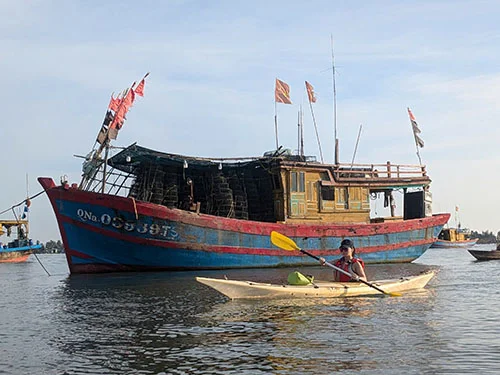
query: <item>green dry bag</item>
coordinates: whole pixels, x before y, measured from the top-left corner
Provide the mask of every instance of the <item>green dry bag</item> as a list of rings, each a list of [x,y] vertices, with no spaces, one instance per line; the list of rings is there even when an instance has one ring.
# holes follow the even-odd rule
[[[304,275],[297,271],[291,272],[288,276],[287,280],[290,285],[308,285],[312,283],[314,278],[313,276],[307,275],[309,276]]]

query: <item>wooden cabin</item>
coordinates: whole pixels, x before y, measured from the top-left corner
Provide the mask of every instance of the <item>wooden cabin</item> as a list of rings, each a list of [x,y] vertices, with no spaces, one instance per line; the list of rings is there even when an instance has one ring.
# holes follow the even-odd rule
[[[117,175],[115,182],[106,181],[108,191],[128,188],[126,195],[142,201],[219,216],[266,222],[309,223],[367,223],[377,221],[412,219],[431,215],[431,198],[428,188],[431,181],[427,175],[424,166],[384,164],[343,164],[329,165],[316,162],[315,158],[276,152],[255,158],[226,158],[216,159],[192,157],[158,152],[133,144],[108,160],[112,175]],[[370,200],[377,195],[390,200],[394,190],[404,191],[404,215],[370,219],[371,210]],[[85,190],[101,190],[102,181],[94,180]]]

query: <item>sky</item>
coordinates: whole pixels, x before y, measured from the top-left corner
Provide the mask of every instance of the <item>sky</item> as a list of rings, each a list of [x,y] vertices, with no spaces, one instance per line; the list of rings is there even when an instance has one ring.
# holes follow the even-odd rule
[[[298,107],[303,106],[305,154],[320,157],[304,82],[313,84],[317,99],[313,108],[325,162],[333,162],[334,145],[332,49],[335,63],[337,133],[341,162],[351,163],[360,126],[361,130],[355,163],[419,164],[407,107],[414,113],[426,146],[418,150],[432,180],[433,212],[451,212],[450,225],[460,224],[477,231],[500,231],[500,201],[495,192],[500,184],[499,107],[500,89],[500,1],[415,1],[215,1],[130,1],[0,0],[0,75],[4,90],[0,90],[2,155],[0,211],[6,210],[42,190],[36,177],[51,177],[58,183],[63,175],[71,182],[80,182],[82,159],[73,155],[85,155],[92,149],[112,93],[119,93],[149,72],[144,97],[136,100],[114,146],[127,146],[132,143],[165,152],[204,157],[235,157],[258,156],[276,146],[274,88],[276,77],[290,85],[292,105],[276,104],[279,144],[296,151]],[[43,194],[31,201],[30,237],[43,242],[61,239],[49,199]],[[10,210],[0,216],[1,220],[13,218]]]

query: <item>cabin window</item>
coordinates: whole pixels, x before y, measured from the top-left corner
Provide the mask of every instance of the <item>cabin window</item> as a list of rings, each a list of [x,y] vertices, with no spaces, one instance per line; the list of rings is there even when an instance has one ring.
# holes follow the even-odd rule
[[[303,172],[291,172],[291,192],[305,192],[305,173]]]
[[[337,204],[345,209],[349,209],[349,195],[348,188],[346,187],[345,187],[338,188]]]
[[[334,199],[334,187],[332,186],[321,186],[321,199],[324,200],[333,201]]]
[[[299,192],[305,192],[305,173],[303,172],[299,172]]]
[[[350,189],[349,190],[349,196],[350,200],[358,202],[359,201],[361,201],[361,189],[359,188],[352,188]]]
[[[330,177],[328,173],[329,172],[320,172],[320,179],[323,181],[330,181]]]

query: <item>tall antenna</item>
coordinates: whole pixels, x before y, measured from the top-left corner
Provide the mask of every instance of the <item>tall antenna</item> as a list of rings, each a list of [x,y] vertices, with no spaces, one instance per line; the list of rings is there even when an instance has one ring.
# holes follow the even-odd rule
[[[334,47],[333,36],[331,33],[331,42],[332,64],[333,86],[333,110],[334,132],[334,163],[338,165],[338,149],[337,128],[337,118],[336,113],[337,115],[336,102],[336,87],[335,74],[334,51]]]

